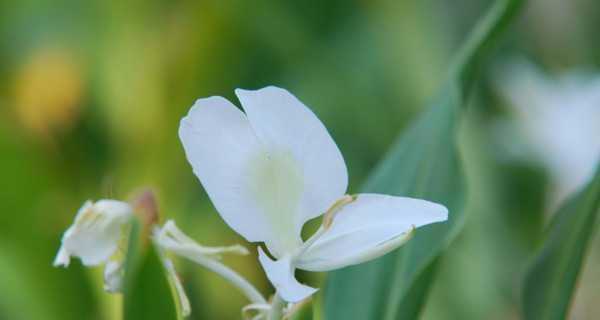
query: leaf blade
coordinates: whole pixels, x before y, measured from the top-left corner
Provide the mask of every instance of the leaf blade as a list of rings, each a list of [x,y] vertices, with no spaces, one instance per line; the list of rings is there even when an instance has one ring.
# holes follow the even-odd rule
[[[566,319],[576,284],[585,256],[588,247],[595,229],[595,225],[600,207],[600,166],[593,180],[579,193],[567,201],[557,212],[551,222],[546,238],[533,263],[526,274],[523,295],[523,310],[525,319]]]
[[[463,106],[486,51],[514,17],[523,2],[518,0],[497,1],[469,38],[459,54],[448,82],[435,103],[401,136],[362,189],[367,192],[375,192],[414,197],[442,203],[449,208],[449,222],[432,225],[417,230],[415,238],[400,249],[372,262],[332,272],[327,280],[325,298],[325,313],[327,319],[384,319],[413,318],[418,315],[434,275],[435,262],[443,250],[461,229],[465,218],[462,212],[464,193],[464,180],[461,170],[458,151],[456,147],[456,135]]]
[[[162,263],[159,254],[154,246],[138,235],[145,232],[140,231],[140,223],[136,221],[133,225],[130,237],[125,268],[123,315],[123,320],[177,320],[182,319],[180,310],[173,295],[174,293],[168,280]]]

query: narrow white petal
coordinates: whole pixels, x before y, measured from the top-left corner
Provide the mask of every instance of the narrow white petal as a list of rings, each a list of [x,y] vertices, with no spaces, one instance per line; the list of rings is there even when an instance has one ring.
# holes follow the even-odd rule
[[[248,254],[248,250],[244,247],[240,245],[236,245],[223,247],[207,247],[201,245],[183,233],[176,225],[173,220],[168,220],[162,228],[155,228],[153,232],[153,240],[161,249],[170,251],[192,260],[197,256],[219,258],[222,253],[231,253],[244,255]]]
[[[162,228],[155,227],[153,231],[153,241],[163,256],[166,260],[166,252],[173,253],[196,263],[218,274],[230,282],[243,292],[247,296],[249,300],[255,303],[263,303],[266,301],[262,296],[248,281],[232,270],[218,261],[222,253],[249,254],[245,247],[238,245],[223,247],[206,247],[199,244],[179,230],[173,221],[169,220]]]
[[[179,300],[179,305],[181,309],[182,316],[186,317],[191,314],[191,305],[180,280],[178,276],[174,266],[172,262],[166,255],[162,248],[161,249],[159,245],[158,249],[159,255],[164,267],[167,272],[167,276],[169,281],[171,285],[175,290],[176,295]]]
[[[294,273],[295,269],[289,256],[284,257],[276,261],[271,260],[263,251],[259,246],[258,250],[259,256],[259,260],[267,276],[267,277],[276,289],[277,293],[286,301],[291,302],[298,302],[308,297],[317,291],[317,289],[299,283],[296,279]]]
[[[253,303],[243,307],[241,311],[244,320],[267,320],[268,313],[271,309],[271,305],[267,303]]]
[[[271,157],[285,157],[287,162],[293,163],[301,174],[302,180],[297,182],[302,184],[302,188],[297,188],[300,193],[297,197],[295,207],[281,209],[292,210],[278,213],[290,215],[295,229],[293,234],[299,234],[304,223],[308,220],[318,216],[324,212],[332,202],[343,195],[346,191],[348,179],[346,166],[340,151],[325,127],[315,114],[294,96],[284,89],[271,86],[257,90],[245,90],[237,89],[236,94],[239,98],[258,139],[265,145]],[[282,188],[289,188],[292,179],[284,176],[280,176],[274,180],[282,179]],[[275,184],[270,190],[275,195],[281,195],[280,186]]]
[[[330,229],[325,232],[298,258],[297,267],[303,269],[311,271],[327,271],[367,261],[378,257],[396,248],[406,242],[412,229],[420,227],[428,224],[447,220],[447,210],[444,206],[424,200],[375,194],[360,194],[354,201],[344,206],[333,219]]]
[[[93,266],[101,264],[107,261],[116,251],[123,236],[124,231],[124,225],[128,223],[132,215],[131,207],[126,203],[113,200],[101,200],[93,204],[90,202],[86,202],[79,211],[72,226],[63,235],[61,248],[55,262],[61,265],[68,261],[68,256],[74,256],[79,257],[84,265],[89,266]]]

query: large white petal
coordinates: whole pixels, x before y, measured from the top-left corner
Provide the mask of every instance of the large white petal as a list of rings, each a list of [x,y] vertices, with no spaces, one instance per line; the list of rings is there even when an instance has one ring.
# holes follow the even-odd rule
[[[239,89],[235,91],[259,140],[267,147],[271,156],[284,155],[298,167],[303,179],[302,192],[298,201],[297,212],[282,212],[282,214],[293,214],[294,232],[299,234],[304,223],[308,220],[321,215],[337,199],[345,193],[348,180],[347,171],[344,160],[337,146],[321,121],[317,118],[313,112],[288,91],[276,87],[271,86],[256,90],[243,90]]]
[[[215,97],[198,100],[187,116],[182,120],[179,133],[188,159],[215,206],[225,221],[236,231],[250,241],[264,241],[271,252],[277,257],[294,250],[301,245],[300,230],[305,221],[322,213],[333,201],[344,193],[347,183],[347,175],[345,165],[338,149],[322,124],[309,110],[284,90],[271,87],[256,91],[236,91],[246,110],[247,115],[223,98]]]
[[[298,268],[313,271],[326,271],[364,262],[382,255],[396,248],[405,242],[410,235],[412,229],[432,223],[447,220],[447,210],[444,206],[424,200],[375,194],[360,194],[354,201],[344,206],[333,219],[330,229],[323,233],[298,259],[296,264]]]
[[[117,250],[123,235],[123,226],[128,222],[132,215],[132,210],[129,204],[114,200],[101,200],[95,203],[89,201],[85,203],[79,211],[72,226],[64,234],[62,240],[62,244],[54,264],[56,266],[60,265],[67,266],[69,262],[69,256],[75,256],[79,257],[84,265],[89,266],[94,266],[106,262]]]
[[[296,279],[294,273],[295,270],[290,256],[286,256],[276,261],[271,260],[260,247],[258,248],[259,260],[269,280],[276,289],[277,293],[286,301],[291,302],[298,302],[308,297],[317,291],[317,289],[299,283]]]
[[[250,241],[265,241],[269,230],[266,219],[247,190],[248,164],[262,153],[260,145],[245,115],[237,108],[227,100],[221,97],[210,97],[197,100],[186,117],[182,119],[180,126],[179,133],[187,158],[196,174],[221,216],[230,227]]]

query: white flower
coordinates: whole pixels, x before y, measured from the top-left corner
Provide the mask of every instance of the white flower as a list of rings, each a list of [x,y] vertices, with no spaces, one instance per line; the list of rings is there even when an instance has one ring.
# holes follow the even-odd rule
[[[96,266],[105,263],[105,290],[112,292],[120,291],[123,273],[122,266],[124,257],[123,250],[128,237],[129,227],[133,214],[131,206],[124,202],[113,200],[100,200],[95,203],[88,201],[81,207],[76,216],[73,224],[67,229],[62,238],[62,244],[54,261],[54,266],[68,266],[70,262],[70,256],[79,257],[85,266]]]
[[[555,188],[553,202],[558,203],[589,181],[600,158],[600,76],[575,71],[556,77],[550,77],[530,63],[523,60],[502,69],[498,86],[502,94],[507,98],[514,113],[517,126],[527,139],[537,157],[549,170]]]
[[[355,197],[345,196],[348,179],[346,167],[342,155],[324,126],[310,110],[286,90],[274,87],[267,87],[256,91],[240,90],[235,91],[243,106],[245,113],[222,97],[199,99],[181,122],[179,133],[188,159],[219,213],[228,225],[251,242],[264,242],[275,261],[259,248],[259,259],[269,279],[286,302],[297,302],[314,293],[316,289],[300,284],[293,275],[296,268],[312,271],[327,271],[362,262],[381,256],[402,244],[410,235],[413,228],[447,219],[447,209],[440,205],[422,200],[374,194],[361,194]],[[305,242],[300,235],[304,223],[321,215],[327,212],[322,228]]]
[[[172,220],[166,222],[162,228],[155,227],[153,231],[153,240],[158,249],[162,261],[168,275],[169,280],[174,287],[177,293],[183,316],[188,316],[191,312],[190,304],[182,285],[171,260],[167,257],[166,253],[170,252],[195,262],[220,275],[237,287],[247,296],[252,303],[264,305],[266,301],[258,291],[243,278],[233,271],[218,261],[222,253],[248,254],[247,248],[237,245],[225,247],[206,247],[199,244],[182,232],[175,224]]]

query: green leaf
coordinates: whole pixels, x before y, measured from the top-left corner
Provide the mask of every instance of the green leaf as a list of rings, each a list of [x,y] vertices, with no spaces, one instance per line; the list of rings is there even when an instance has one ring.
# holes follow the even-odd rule
[[[442,252],[459,232],[464,222],[462,206],[464,197],[464,185],[456,143],[457,128],[465,102],[484,54],[515,15],[522,1],[514,0],[496,1],[487,15],[482,19],[461,50],[448,80],[440,95],[400,138],[367,181],[362,191],[422,198],[444,204],[449,210],[449,221],[418,229],[414,238],[402,248],[372,262],[329,273],[325,295],[325,319],[411,319],[416,317],[420,311],[435,274],[436,262]]]
[[[155,247],[148,241],[147,237],[140,237],[140,224],[135,222],[131,233],[126,261],[125,274],[123,317],[124,320],[166,320],[181,319],[180,312],[176,303],[176,298],[168,280],[162,263]]]
[[[563,205],[554,216],[549,227],[546,239],[531,267],[526,274],[523,298],[524,313],[525,319],[566,319],[576,283],[586,252],[595,229],[595,225],[600,207],[600,166],[593,180],[582,190]]]

